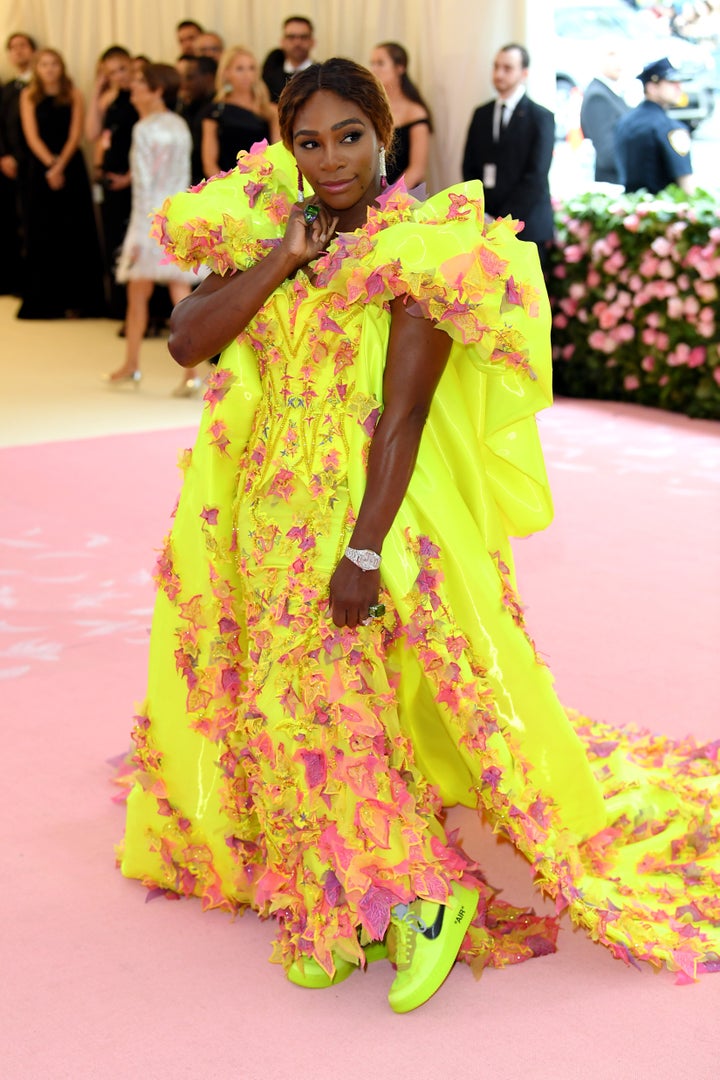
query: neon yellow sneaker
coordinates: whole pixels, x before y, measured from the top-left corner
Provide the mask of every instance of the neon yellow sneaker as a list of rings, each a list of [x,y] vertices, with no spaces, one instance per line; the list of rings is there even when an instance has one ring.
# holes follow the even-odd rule
[[[388,997],[391,1008],[398,1013],[406,1013],[425,1003],[439,988],[449,973],[456,959],[467,929],[477,910],[479,898],[477,891],[453,884],[447,906],[416,898],[410,905],[397,905],[392,909],[391,920],[394,928],[397,975],[391,986]]]
[[[340,983],[346,979],[355,971],[359,969],[359,965],[340,957],[335,957],[335,974],[331,979],[327,973],[313,957],[306,957],[293,962],[287,973],[288,979],[294,984],[302,987],[315,989],[326,988]],[[368,964],[387,957],[388,953],[387,946],[384,941],[375,941],[363,947]]]

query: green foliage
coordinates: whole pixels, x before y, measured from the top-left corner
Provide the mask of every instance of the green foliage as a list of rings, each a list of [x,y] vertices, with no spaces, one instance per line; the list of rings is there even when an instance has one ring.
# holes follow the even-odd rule
[[[720,253],[720,222],[714,197],[702,191],[689,198],[678,188],[670,188],[655,197],[643,192],[620,196],[594,192],[572,198],[555,208],[557,243],[550,266],[549,288],[553,310],[554,385],[558,394],[632,401],[682,412],[695,417],[720,418],[720,358],[718,345]]]

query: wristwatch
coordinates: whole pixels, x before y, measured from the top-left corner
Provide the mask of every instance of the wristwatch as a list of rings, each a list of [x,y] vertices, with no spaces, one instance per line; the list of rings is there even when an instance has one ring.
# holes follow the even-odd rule
[[[343,555],[365,572],[378,569],[381,564],[381,556],[377,553],[369,549],[357,549],[347,546]]]

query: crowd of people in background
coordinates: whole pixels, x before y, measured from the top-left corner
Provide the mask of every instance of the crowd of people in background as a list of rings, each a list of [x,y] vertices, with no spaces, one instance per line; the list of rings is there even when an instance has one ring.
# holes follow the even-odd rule
[[[304,15],[284,20],[280,46],[270,52],[261,65],[251,50],[241,45],[227,45],[222,36],[187,18],[176,25],[177,58],[174,64],[159,63],[147,55],[134,55],[119,43],[107,47],[98,58],[95,81],[87,103],[66,68],[64,58],[54,49],[40,49],[29,33],[12,33],[5,46],[15,76],[0,89],[0,222],[9,254],[1,269],[0,292],[20,297],[19,318],[35,319],[107,315],[122,322],[119,334],[126,342],[125,362],[107,378],[112,385],[140,384],[139,354],[142,337],[161,333],[171,306],[192,287],[192,279],[161,263],[159,247],[147,236],[147,214],[178,189],[234,168],[238,153],[264,140],[279,139],[277,101],[288,79],[313,63],[314,26]],[[397,130],[397,144],[387,161],[392,183],[403,174],[410,189],[425,183],[432,126],[431,112],[408,73],[408,56],[403,46],[389,41],[375,48],[370,62],[389,95]],[[50,289],[45,270],[48,246],[63,270]],[[200,379],[188,381],[175,392],[193,393]],[[84,138],[89,148],[90,175],[80,146]]]
[[[261,63],[249,48],[226,44],[221,35],[187,19],[176,25],[177,60],[168,65],[114,44],[98,57],[96,80],[86,106],[62,56],[54,49],[40,48],[29,34],[16,32],[7,41],[8,57],[16,76],[2,87],[0,101],[0,221],[7,254],[0,267],[0,292],[21,297],[18,317],[30,319],[107,315],[122,322],[119,334],[126,339],[126,361],[109,377],[110,383],[139,385],[141,338],[162,332],[171,307],[194,283],[162,263],[147,233],[147,215],[174,191],[234,168],[238,153],[259,142],[279,139],[277,101],[287,81],[314,62],[314,27],[306,16],[291,16],[284,21],[280,44]],[[462,166],[464,180],[483,180],[488,214],[518,217],[526,224],[521,237],[537,243],[544,258],[554,231],[548,179],[554,145],[554,115],[530,99],[525,90],[530,58],[523,45],[509,44],[496,53],[492,78],[498,97],[475,110],[469,127]],[[633,119],[616,88],[618,57],[606,55],[587,91],[582,122],[596,149],[596,180],[642,185],[618,148],[614,131],[652,119],[659,139],[668,138],[676,167],[673,179],[692,190],[689,142],[659,115],[671,99],[672,66],[638,76],[654,103]],[[387,180],[393,185],[402,175],[409,190],[424,191],[433,129],[432,111],[409,74],[406,48],[393,41],[376,45],[367,62],[387,94],[395,126],[393,145],[387,157]],[[62,273],[47,281],[47,250]],[[90,146],[91,177],[80,148],[83,137]],[[194,393],[200,380],[188,380],[176,392]]]

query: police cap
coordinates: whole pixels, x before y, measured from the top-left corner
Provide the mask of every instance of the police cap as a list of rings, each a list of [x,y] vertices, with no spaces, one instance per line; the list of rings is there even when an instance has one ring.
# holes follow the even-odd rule
[[[680,71],[675,68],[667,57],[665,57],[646,65],[637,77],[644,85],[650,82],[656,83],[662,80],[676,81],[684,81],[685,77]]]

